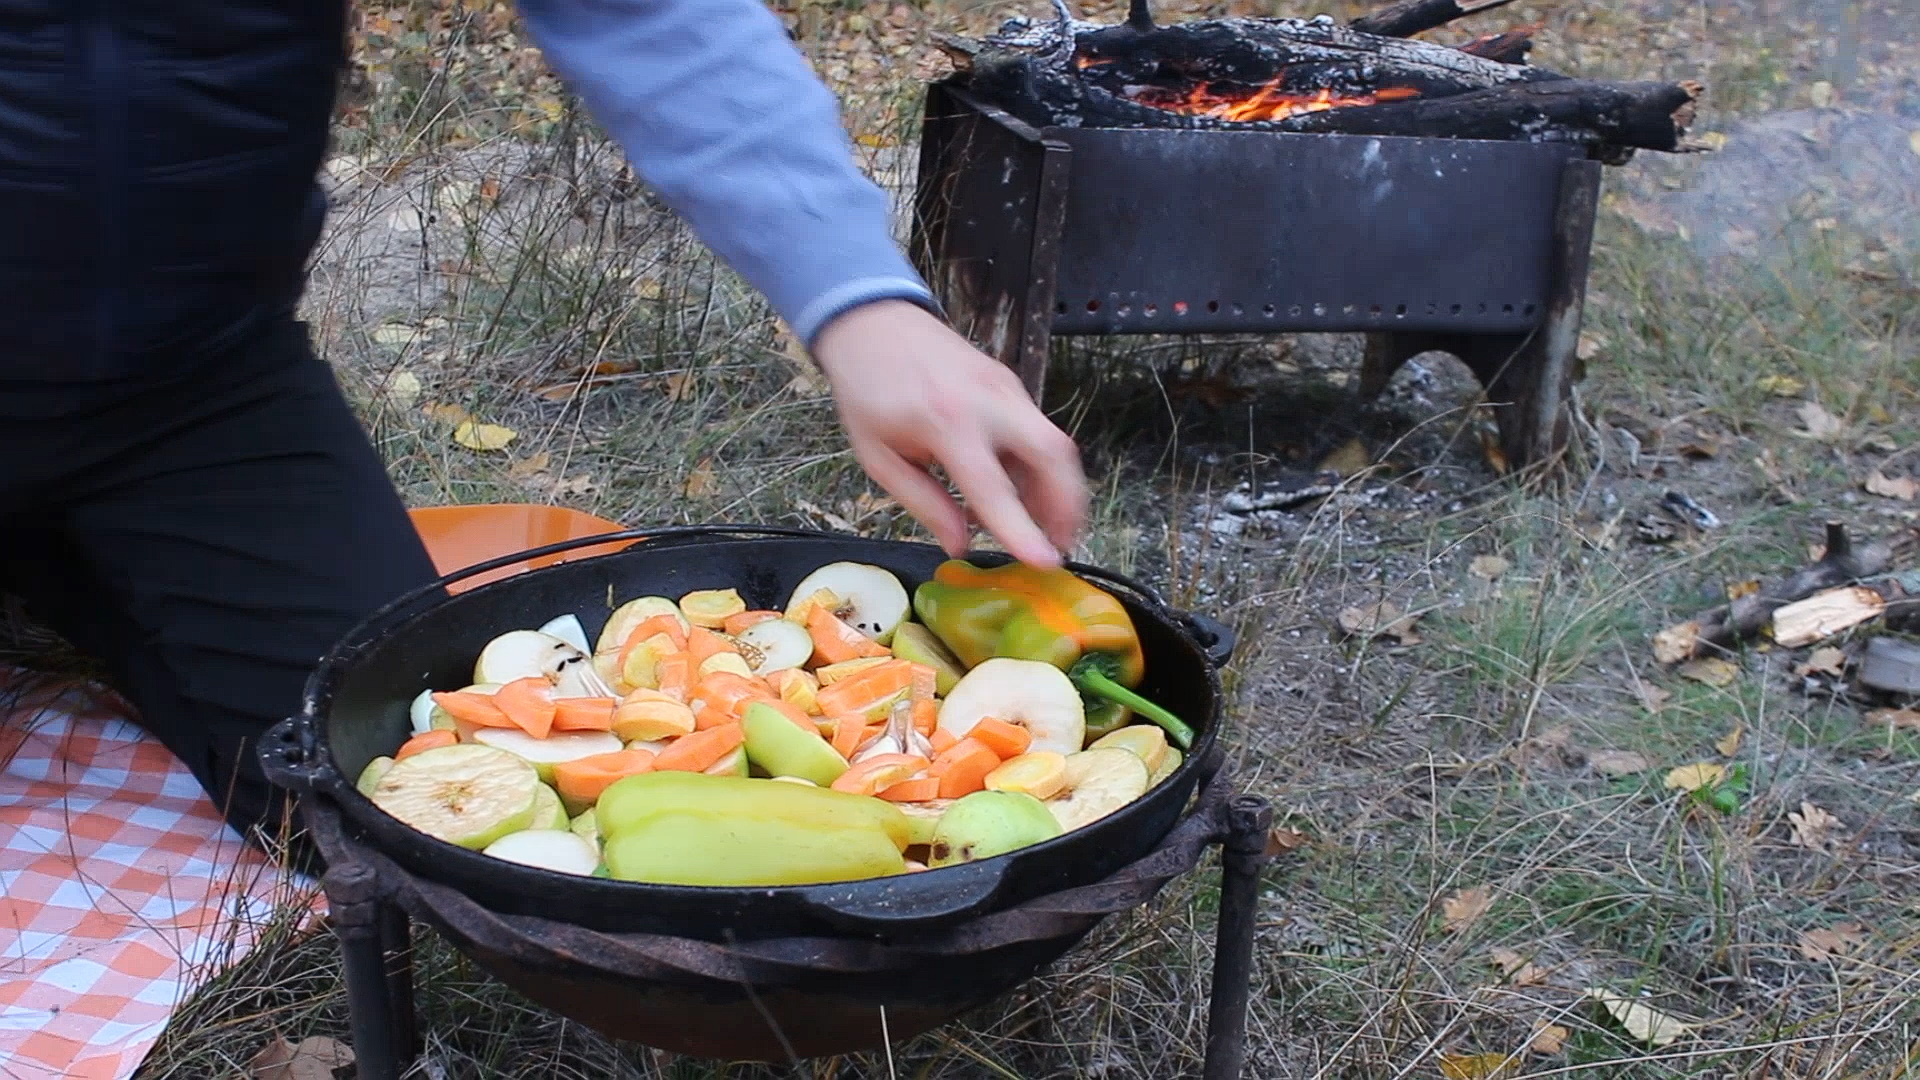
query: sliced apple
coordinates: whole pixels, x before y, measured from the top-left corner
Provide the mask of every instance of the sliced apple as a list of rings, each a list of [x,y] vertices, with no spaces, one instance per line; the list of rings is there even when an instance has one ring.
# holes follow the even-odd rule
[[[625,745],[619,737],[610,732],[570,732],[554,734],[537,739],[518,729],[485,728],[474,731],[472,739],[475,744],[507,752],[529,763],[537,772],[540,782],[552,784],[552,766],[560,762],[622,750]]]
[[[735,748],[703,772],[709,775],[746,777],[750,775],[750,761],[743,745]]]
[[[1065,673],[1046,662],[999,657],[986,659],[957,682],[940,706],[937,727],[957,739],[965,737],[983,718],[991,717],[1027,728],[1033,738],[1027,751],[1051,750],[1066,755],[1081,751],[1085,734],[1085,708],[1079,691]]]
[[[828,786],[848,769],[848,762],[814,731],[803,730],[777,708],[764,702],[752,702],[747,705],[743,713],[744,749],[749,760],[773,777],[798,777],[820,786]]]
[[[599,675],[586,652],[554,635],[535,630],[510,631],[492,639],[482,651],[476,663],[474,678],[475,683],[507,684],[521,678],[540,677],[554,685],[558,697],[578,697],[617,696]]]
[[[1138,798],[1149,789],[1150,773],[1139,757],[1131,751],[1115,747],[1103,747],[1066,755],[1066,788],[1045,802],[1064,832],[1070,832],[1105,817]]]
[[[590,653],[592,648],[582,624],[576,615],[570,613],[556,617],[539,628],[540,632],[546,633],[570,644],[583,653]]]
[[[1131,751],[1141,758],[1151,774],[1158,770],[1170,748],[1164,729],[1152,724],[1134,724],[1116,730],[1092,742],[1088,748],[1117,747]]]
[[[678,606],[684,618],[693,625],[716,630],[724,627],[727,619],[745,612],[748,608],[736,589],[702,590],[688,593],[679,600]]]
[[[755,624],[742,631],[738,638],[741,644],[756,651],[759,659],[751,665],[752,673],[764,675],[774,671],[801,668],[811,657],[815,645],[804,626],[784,619],[770,619]]]
[[[471,849],[483,849],[507,834],[525,829],[534,822],[541,783],[535,766],[509,752],[481,745],[458,744],[422,751],[392,765],[373,786],[367,797],[385,812],[430,836]]]
[[[356,782],[356,788],[362,794],[370,797],[381,779],[396,763],[394,757],[383,755],[371,760],[363,770]]]
[[[566,829],[569,822],[568,815],[556,790],[544,782],[536,793],[536,806],[533,823],[530,827],[534,829]]]
[[[421,734],[434,729],[433,714],[437,707],[433,700],[433,689],[424,690],[410,703],[409,710],[410,725],[413,734]]]
[[[485,854],[502,860],[562,873],[591,876],[600,864],[600,854],[595,844],[563,827],[559,828],[541,828],[524,830],[507,835],[493,842],[484,849]]]
[[[697,670],[696,679],[721,671],[730,672],[746,678],[752,678],[756,675],[743,655],[733,652],[718,652],[703,660]]]
[[[595,644],[594,652],[618,652],[634,629],[648,619],[658,615],[670,615],[679,621],[683,633],[692,627],[673,600],[659,596],[645,596],[626,602],[610,614]]]
[[[897,627],[906,620],[910,611],[910,600],[903,584],[892,572],[875,565],[843,561],[825,565],[811,573],[796,587],[788,604],[788,616],[791,620],[796,607],[806,607],[817,592],[828,591],[839,601],[832,610],[836,616],[866,636],[882,644],[890,641]]]
[[[906,621],[896,628],[891,647],[895,656],[931,668],[935,674],[935,691],[940,696],[945,697],[966,673],[965,667],[944,643],[925,625]]]

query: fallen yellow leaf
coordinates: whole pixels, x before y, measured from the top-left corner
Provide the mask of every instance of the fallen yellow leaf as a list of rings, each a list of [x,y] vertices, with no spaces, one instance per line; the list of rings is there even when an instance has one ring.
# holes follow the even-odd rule
[[[1471,888],[1457,891],[1441,901],[1445,928],[1449,933],[1458,933],[1468,928],[1490,909],[1494,900],[1486,886],[1476,886]]]
[[[692,394],[693,378],[690,373],[673,373],[665,376],[664,380],[667,390],[667,397],[670,402],[676,402],[683,401]]]
[[[1725,779],[1727,769],[1716,763],[1702,762],[1673,768],[1665,777],[1664,784],[1667,789],[1693,792],[1713,787]]]
[[[717,487],[712,466],[712,458],[702,458],[689,473],[683,485],[683,492],[689,497],[702,497],[712,494]]]
[[[1920,482],[1909,476],[1889,477],[1876,468],[1870,473],[1863,486],[1868,493],[1892,499],[1904,501],[1914,501],[1920,498]]]
[[[1653,638],[1653,650],[1656,661],[1663,664],[1677,664],[1691,657],[1697,645],[1700,628],[1697,621],[1690,620],[1659,631]]]
[[[1504,1080],[1515,1075],[1517,1063],[1513,1056],[1497,1053],[1483,1053],[1470,1055],[1441,1054],[1439,1065],[1441,1075],[1449,1080]]]
[[[1690,661],[1679,668],[1679,674],[1684,678],[1715,687],[1724,687],[1729,685],[1737,678],[1739,670],[1736,665],[1724,659],[1716,657],[1707,657]]]
[[[1804,800],[1799,810],[1788,814],[1791,830],[1790,842],[1794,845],[1817,852],[1828,851],[1834,839],[1833,834],[1843,826],[1840,820],[1824,809]]]
[[[451,438],[461,446],[477,451],[500,451],[517,438],[517,433],[514,429],[499,425],[480,423],[469,420],[461,422],[455,429]]]
[[[1370,638],[1381,636],[1392,636],[1402,645],[1418,644],[1423,640],[1414,629],[1415,618],[1407,616],[1397,605],[1384,601],[1376,603],[1345,608],[1337,616],[1338,625],[1348,635]]]
[[[1772,374],[1758,378],[1756,385],[1764,391],[1776,397],[1789,398],[1799,396],[1805,389],[1804,381],[1792,375]]]
[[[1318,464],[1319,471],[1334,473],[1344,480],[1365,471],[1372,463],[1371,456],[1365,443],[1358,438],[1352,438],[1332,451]]]
[[[1845,426],[1842,420],[1832,415],[1818,401],[1809,401],[1802,404],[1797,411],[1805,429],[1793,432],[1797,436],[1822,440],[1832,440],[1843,433]]]
[[[1642,1001],[1627,998],[1604,988],[1595,987],[1587,990],[1587,996],[1599,1002],[1631,1035],[1656,1047],[1665,1047],[1699,1027],[1697,1023],[1686,1022],[1656,1009]]]
[[[458,404],[429,402],[421,407],[422,414],[431,421],[451,426],[466,422],[472,419],[471,414],[466,408]]]
[[[1664,688],[1643,682],[1638,682],[1636,688],[1636,693],[1644,709],[1650,713],[1658,713],[1672,698],[1672,692]]]
[[[1571,1034],[1567,1028],[1542,1021],[1536,1021],[1535,1030],[1527,1048],[1530,1052],[1545,1056],[1552,1056],[1562,1052],[1566,1040]]]
[[[1920,710],[1909,708],[1887,708],[1870,711],[1866,716],[1870,722],[1885,724],[1896,731],[1909,730],[1920,733]]]
[[[1722,756],[1731,757],[1737,753],[1740,747],[1744,732],[1744,725],[1736,724],[1733,730],[1715,742],[1715,748]]]
[[[1474,558],[1469,565],[1469,573],[1473,576],[1491,582],[1501,577],[1510,568],[1506,559],[1496,555],[1482,555]]]
[[[1853,922],[1842,922],[1827,928],[1817,928],[1801,932],[1797,946],[1802,955],[1815,962],[1822,962],[1854,952],[1866,943],[1866,934],[1863,925]]]
[[[1820,674],[1838,678],[1844,674],[1846,662],[1846,654],[1842,649],[1832,646],[1823,646],[1812,651],[1806,661],[1795,668],[1795,673],[1803,677]]]
[[[551,461],[551,453],[543,450],[515,462],[508,469],[508,476],[516,480],[525,480],[544,472],[549,468]]]
[[[381,395],[386,403],[398,409],[409,409],[418,401],[423,389],[421,379],[411,371],[402,370],[394,373],[387,381]]]
[[[1496,948],[1490,951],[1490,958],[1501,970],[1509,984],[1517,986],[1538,985],[1545,982],[1547,973],[1514,950],[1503,948]]]
[[[1610,778],[1616,778],[1649,771],[1654,765],[1645,756],[1635,751],[1605,750],[1592,753],[1588,756],[1588,764],[1598,772]]]

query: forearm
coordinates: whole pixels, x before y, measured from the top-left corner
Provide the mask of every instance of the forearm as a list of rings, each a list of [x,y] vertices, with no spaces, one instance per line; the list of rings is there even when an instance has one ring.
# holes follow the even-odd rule
[[[864,301],[893,297],[929,303],[926,288],[891,236],[887,196],[856,169],[835,101],[761,0],[519,0],[527,25],[555,72],[568,82],[654,190],[687,221],[714,252],[763,294],[808,344],[831,317]]]

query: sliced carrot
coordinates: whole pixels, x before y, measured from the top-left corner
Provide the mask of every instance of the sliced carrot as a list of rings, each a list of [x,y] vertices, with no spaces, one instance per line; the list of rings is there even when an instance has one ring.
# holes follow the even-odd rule
[[[912,703],[911,714],[913,725],[920,734],[930,737],[937,727],[939,703],[932,700],[917,700]]]
[[[778,701],[778,697],[761,679],[727,671],[712,671],[700,677],[689,693],[689,704],[702,702],[738,719],[741,715],[746,703],[755,700]],[[697,716],[702,709],[696,704],[695,709]]]
[[[908,662],[911,678],[911,700],[917,704],[923,702],[932,702],[937,692],[937,674],[931,666]]]
[[[744,742],[744,733],[740,724],[734,723],[701,730],[678,738],[656,755],[652,767],[657,771],[681,771],[700,772],[712,766]]]
[[[494,695],[495,702],[514,724],[534,738],[546,738],[552,730],[556,712],[556,706],[551,695],[552,685],[544,678],[535,676],[514,680],[504,685]]]
[[[1001,764],[1001,758],[984,743],[970,736],[962,739],[936,757],[929,771],[940,780],[940,798],[958,798],[984,788],[986,775]]]
[[[629,633],[621,645],[620,660],[623,665],[629,653],[639,644],[656,635],[664,634],[671,640],[675,651],[685,650],[688,643],[688,633],[682,627],[680,620],[674,615],[663,613],[646,618]]]
[[[775,709],[801,729],[810,732],[817,732],[817,726],[809,715],[803,710],[789,702],[781,700],[767,700],[761,699],[761,703]],[[743,714],[747,704],[743,704]]]
[[[554,700],[555,710],[552,727],[554,731],[611,731],[618,702],[612,698],[594,697],[573,697]]]
[[[939,798],[941,781],[938,777],[924,776],[901,781],[879,792],[878,797],[884,800],[896,802],[923,802]]]
[[[1003,760],[1024,754],[1030,747],[1032,739],[1031,732],[1022,726],[1006,722],[994,717],[984,717],[968,732],[968,737],[984,744]]]
[[[459,741],[455,731],[443,729],[435,729],[414,735],[404,742],[395,752],[393,757],[396,762],[423,751],[435,748],[453,745]]]
[[[738,653],[739,651],[732,641],[708,629],[695,626],[687,634],[687,649],[696,667],[713,655],[724,652]]]
[[[844,758],[850,759],[863,741],[868,726],[864,717],[849,714],[830,718],[833,728],[830,740],[832,746]]]
[[[556,763],[553,767],[554,786],[571,813],[577,813],[594,804],[607,787],[621,778],[652,770],[655,757],[654,752],[641,748],[628,749]]]
[[[936,728],[926,735],[936,755],[943,753],[959,741],[948,729]]]
[[[691,688],[695,666],[690,655],[683,652],[662,657],[656,664],[657,690],[685,704]]]
[[[745,630],[761,622],[782,618],[782,613],[777,611],[757,610],[750,610],[727,617],[723,623],[723,629],[726,634],[737,637]]]
[[[888,650],[839,618],[825,607],[814,605],[808,612],[805,625],[815,645],[812,659],[815,666],[842,662],[863,657],[883,657],[891,655]]]
[[[495,701],[493,695],[469,691],[433,693],[432,698],[435,703],[457,721],[473,727],[487,727],[510,728],[516,726]]]
[[[907,779],[928,768],[927,759],[915,755],[897,754],[881,754],[855,765],[831,784],[834,790],[856,794],[871,795]]]
[[[822,687],[816,694],[816,701],[824,714],[859,713],[876,720],[884,717],[892,703],[910,690],[912,676],[910,663],[902,660],[888,660]]]
[[[703,730],[740,723],[743,717],[712,703],[699,701],[693,711],[697,730]]]

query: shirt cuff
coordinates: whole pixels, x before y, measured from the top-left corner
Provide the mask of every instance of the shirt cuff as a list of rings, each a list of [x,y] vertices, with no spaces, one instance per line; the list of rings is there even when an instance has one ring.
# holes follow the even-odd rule
[[[923,283],[909,278],[883,277],[858,279],[833,287],[807,304],[790,324],[795,337],[811,350],[820,331],[835,318],[857,307],[877,301],[893,299],[905,300],[919,305],[938,317],[943,317],[940,306]]]

